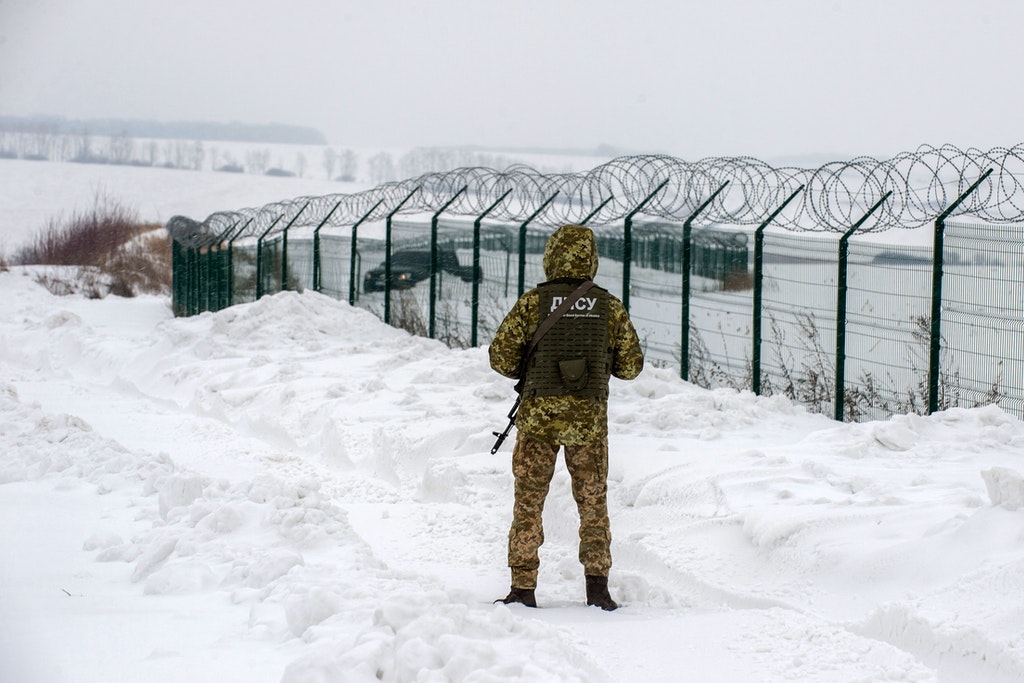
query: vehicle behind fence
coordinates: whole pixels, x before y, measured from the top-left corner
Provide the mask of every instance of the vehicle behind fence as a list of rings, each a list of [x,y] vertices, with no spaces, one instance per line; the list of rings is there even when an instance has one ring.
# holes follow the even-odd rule
[[[987,182],[999,181],[1006,197],[1007,178],[989,179],[981,162],[975,178],[959,178],[953,191],[932,203],[930,219],[884,208],[893,190],[880,184],[871,197],[833,196],[829,226],[804,229],[809,213],[820,219],[822,198],[789,203],[815,185],[815,172],[779,174],[787,180],[754,212],[728,204],[727,185],[749,180],[749,168],[722,181],[706,178],[670,211],[654,202],[666,182],[683,174],[663,163],[640,180],[635,175],[580,193],[575,175],[544,188],[538,177],[472,169],[472,174],[434,174],[363,198],[345,221],[330,219],[346,198],[302,198],[284,207],[212,216],[203,225],[177,216],[168,224],[174,238],[174,307],[178,316],[213,311],[284,290],[312,290],[373,312],[386,322],[455,347],[485,346],[519,294],[543,281],[542,254],[547,237],[559,223],[585,223],[596,231],[601,262],[596,281],[626,302],[651,363],[678,369],[680,376],[699,385],[782,395],[841,420],[878,419],[905,413],[925,414],[950,407],[995,403],[1024,418],[1024,220],[1014,213],[994,215],[990,205],[969,200]],[[512,202],[524,176],[532,187],[516,208],[498,216],[499,197]],[[961,201],[979,216],[947,216]],[[429,199],[409,202],[430,181],[435,185]],[[751,188],[736,186],[749,210]],[[896,219],[916,230],[887,230]],[[1003,159],[1000,172],[1020,184]],[[483,176],[491,180],[476,190],[466,190]],[[605,199],[619,192],[617,210]],[[240,226],[262,221],[257,230]],[[832,175],[850,174],[848,165]]]

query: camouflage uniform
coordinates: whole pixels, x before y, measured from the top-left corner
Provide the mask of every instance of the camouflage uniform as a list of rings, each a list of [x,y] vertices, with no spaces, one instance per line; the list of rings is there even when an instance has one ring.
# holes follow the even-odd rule
[[[515,499],[512,524],[509,534],[508,561],[512,574],[512,586],[519,588],[536,588],[539,565],[538,549],[543,542],[542,511],[554,470],[559,446],[532,439],[518,433],[513,453],[513,472],[515,480]],[[611,534],[606,502],[608,463],[607,438],[591,444],[565,445],[565,461],[572,480],[572,491],[580,514],[580,530],[579,559],[586,575],[607,576],[612,563],[610,550]]]
[[[579,558],[588,576],[607,577],[611,565],[609,524],[606,501],[608,462],[607,437],[607,399],[566,395],[523,397],[516,422],[518,432],[513,454],[513,472],[515,479],[515,507],[509,537],[508,559],[514,588],[535,589],[539,564],[538,550],[543,541],[542,512],[560,446],[565,446],[566,464],[572,478],[573,494],[580,512],[580,537]],[[541,320],[538,289],[533,289],[522,296],[500,325],[488,349],[492,369],[507,377],[517,378],[522,358]],[[546,277],[550,280],[569,278],[580,282],[595,277],[598,265],[597,245],[592,231],[582,226],[567,225],[558,229],[547,241],[543,263]],[[611,354],[611,374],[621,379],[633,379],[642,371],[644,358],[636,332],[620,300],[609,294],[608,319],[608,338]]]

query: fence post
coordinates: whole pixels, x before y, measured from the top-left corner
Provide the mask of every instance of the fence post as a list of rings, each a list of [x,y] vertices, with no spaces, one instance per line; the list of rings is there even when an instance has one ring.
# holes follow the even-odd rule
[[[728,185],[730,181],[726,181],[686,219],[683,226],[682,262],[681,267],[682,272],[681,297],[681,335],[680,376],[685,382],[689,380],[690,295],[691,283],[691,247],[692,223],[696,218]]]
[[[611,201],[614,199],[614,195],[610,195],[609,197],[604,200],[586,216],[580,221],[580,225],[585,226]]]
[[[939,397],[941,334],[942,285],[944,261],[944,239],[945,219],[992,174],[993,169],[989,168],[962,194],[944,211],[937,217],[934,226],[932,305],[931,312],[929,356],[929,394],[928,415],[938,411]]]
[[[437,257],[437,241],[439,216],[469,188],[465,185],[434,213],[431,220],[430,247],[430,273],[429,296],[429,338],[434,339],[436,334],[436,308],[437,286],[437,272],[438,268]]]
[[[408,194],[386,217],[385,256],[385,288],[384,311],[384,322],[390,324],[391,293],[392,287],[392,222],[393,218],[404,205],[420,188],[418,186]]]
[[[218,311],[222,309],[223,269],[223,261],[224,255],[222,251],[222,246],[224,238],[232,231],[235,225],[233,225],[215,237],[210,248],[211,266],[211,273],[210,277],[212,290],[212,294],[209,306],[211,311]]]
[[[371,216],[382,203],[385,199],[381,199],[352,226],[351,233],[350,263],[349,286],[349,304],[354,306],[356,301],[357,286],[356,281],[357,238],[358,227]]]
[[[755,395],[761,395],[761,363],[763,311],[762,307],[763,287],[763,259],[764,233],[766,228],[805,187],[801,185],[776,209],[759,225],[755,232],[752,334],[752,390]]]
[[[646,196],[633,210],[626,214],[624,219],[623,250],[622,254],[623,266],[622,304],[628,313],[629,310],[629,295],[632,253],[632,218],[643,209],[649,201],[669,183],[669,179],[666,179],[653,191]]]
[[[214,283],[215,295],[211,310],[218,311],[224,309],[223,300],[223,295],[225,287],[224,276],[224,262],[226,255],[222,248],[224,241],[227,237],[238,226],[238,220],[216,237],[214,241],[216,248],[216,255],[213,259],[213,263],[215,276],[211,277]]]
[[[846,348],[845,337],[846,324],[848,264],[849,240],[853,234],[891,195],[893,191],[889,191],[881,198],[853,225],[841,236],[839,243],[837,291],[836,336],[835,378],[834,419],[841,422],[844,420],[845,373]]]
[[[213,236],[207,235],[198,248],[199,260],[199,271],[201,286],[199,302],[200,312],[206,311],[210,311],[211,283],[212,271],[211,246],[213,242]]]
[[[215,263],[214,251],[213,247],[216,241],[216,235],[210,235],[205,242],[205,247],[206,251],[204,259],[205,262],[204,310],[209,311],[214,311],[217,309],[213,307],[213,299],[216,282],[214,275],[215,271],[214,267]]]
[[[186,314],[187,308],[187,265],[184,251],[178,240],[171,238],[172,258],[172,272],[173,312],[176,317],[180,317]]]
[[[319,233],[321,228],[325,225],[339,207],[344,200],[339,200],[314,229],[313,236],[313,267],[312,280],[313,290],[318,293],[321,291],[321,266],[320,237]]]
[[[188,252],[188,272],[190,287],[188,302],[188,316],[199,314],[200,281],[198,267],[198,248],[194,245],[189,247]]]
[[[263,296],[263,269],[262,246],[263,240],[284,215],[282,214],[276,218],[264,232],[260,236],[257,241],[256,274],[256,290],[255,299],[258,300]]]
[[[480,276],[480,230],[482,219],[501,203],[513,191],[509,189],[474,220],[472,273],[473,277],[471,308],[471,347],[476,347],[478,343],[478,320]]]
[[[284,228],[282,232],[282,254],[281,277],[281,291],[286,291],[288,288],[287,280],[288,274],[288,261],[287,254],[288,232],[289,228],[294,224],[309,205],[312,200],[308,200],[303,206],[288,223]]]
[[[519,252],[518,263],[518,297],[522,296],[525,290],[526,239],[527,225],[531,222],[546,209],[549,204],[558,196],[559,191],[556,191],[534,212],[520,225],[518,237],[518,248]]]

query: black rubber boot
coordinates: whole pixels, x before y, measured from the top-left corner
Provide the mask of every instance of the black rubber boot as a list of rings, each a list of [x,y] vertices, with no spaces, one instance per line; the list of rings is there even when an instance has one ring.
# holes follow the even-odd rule
[[[496,600],[495,603],[500,602],[506,604],[519,603],[532,608],[536,608],[535,589],[529,589],[512,587],[508,595],[503,599]]]
[[[618,605],[611,597],[608,590],[608,578],[601,576],[585,576],[586,584],[587,606],[597,606],[606,611],[612,611],[618,608]]]

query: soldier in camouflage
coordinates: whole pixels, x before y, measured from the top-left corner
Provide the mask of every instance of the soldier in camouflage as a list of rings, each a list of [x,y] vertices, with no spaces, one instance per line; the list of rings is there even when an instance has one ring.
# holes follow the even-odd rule
[[[538,549],[543,542],[542,510],[554,471],[558,450],[562,447],[580,517],[579,559],[584,568],[588,604],[611,610],[618,608],[608,591],[611,535],[606,501],[608,466],[607,400],[609,375],[628,380],[640,374],[644,360],[637,334],[621,301],[596,285],[581,297],[543,336],[528,360],[523,358],[541,321],[584,281],[592,280],[598,269],[597,245],[593,232],[584,226],[566,225],[558,229],[547,241],[542,265],[548,280],[523,295],[501,323],[488,350],[492,369],[507,377],[519,379],[521,371],[526,373],[516,424],[518,431],[512,457],[515,492],[513,520],[509,534],[508,561],[511,571],[511,592],[501,602],[536,606],[535,594],[539,565]]]

